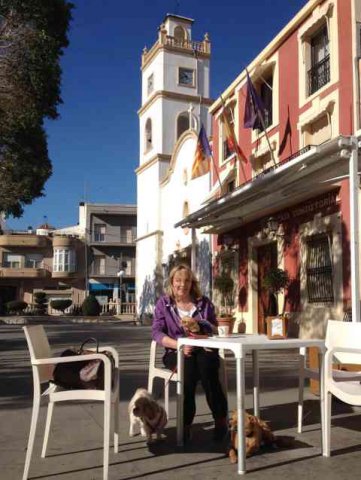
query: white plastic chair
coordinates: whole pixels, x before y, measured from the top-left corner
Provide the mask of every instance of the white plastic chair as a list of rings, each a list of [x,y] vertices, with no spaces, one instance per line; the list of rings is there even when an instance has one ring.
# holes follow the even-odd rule
[[[53,410],[56,402],[80,400],[100,401],[104,402],[104,424],[103,479],[108,480],[110,431],[110,422],[112,407],[114,411],[114,452],[118,453],[119,393],[119,359],[117,351],[112,347],[108,346],[101,348],[111,352],[115,362],[114,380],[112,389],[112,366],[109,358],[99,353],[67,357],[52,357],[50,348],[46,334],[42,325],[23,327],[28,345],[31,361],[33,376],[33,407],[29,437],[23,476],[23,480],[27,480],[31,459],[39,414],[41,396],[48,396],[49,401],[41,457],[45,458],[47,447]],[[104,363],[104,390],[67,390],[52,384],[41,394],[41,385],[51,381],[55,364],[86,360],[88,361],[92,359],[101,359]]]
[[[298,407],[298,419],[297,423],[298,427],[297,429],[298,433],[302,433],[303,423],[303,406],[304,388],[305,378],[316,380],[320,382],[320,373],[319,369],[307,367],[306,362],[306,347],[300,348],[299,373],[299,384]],[[333,369],[332,372],[333,378],[335,382],[348,382],[361,381],[361,371],[355,372]],[[336,322],[330,320],[329,322]],[[337,322],[341,324],[344,322]]]
[[[156,366],[157,348],[157,344],[154,340],[151,342],[150,355],[149,367],[148,386],[148,392],[152,394],[153,393],[154,379],[156,377],[164,379],[164,398],[165,410],[169,419],[169,384],[171,381],[176,382],[178,381],[178,377],[176,372],[174,373],[168,369]],[[222,388],[227,397],[227,381],[225,359],[224,354],[224,350],[219,350],[220,358],[220,363],[219,376]]]
[[[178,381],[178,377],[176,372],[173,373],[172,371],[164,367],[162,368],[156,366],[157,348],[157,344],[154,340],[151,342],[150,355],[149,367],[148,382],[148,392],[152,394],[154,385],[154,378],[162,378],[164,381],[164,398],[165,410],[169,419],[169,385],[170,381],[176,382]]]
[[[356,406],[361,406],[361,389],[360,378],[356,381],[336,381],[333,375],[332,365],[335,360],[339,363],[354,364],[361,365],[361,347],[360,343],[361,337],[361,322],[350,322],[334,321],[330,320],[327,325],[326,338],[326,350],[324,369],[324,397],[325,401],[324,416],[323,443],[323,456],[330,457],[331,419],[331,410],[332,394],[345,403]]]

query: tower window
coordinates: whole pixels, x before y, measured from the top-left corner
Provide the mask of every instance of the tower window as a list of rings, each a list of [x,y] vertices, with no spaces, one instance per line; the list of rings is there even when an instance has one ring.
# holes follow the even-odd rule
[[[194,87],[195,85],[194,79],[195,77],[194,72],[195,74],[194,69],[192,69],[180,67],[178,73],[178,81],[179,85],[183,86],[187,86]]]
[[[148,77],[147,84],[147,94],[150,95],[154,90],[154,75],[153,73]]]
[[[145,125],[145,151],[147,151],[151,149],[152,147],[152,123],[150,118],[148,118]]]
[[[183,46],[183,44],[186,39],[186,33],[183,27],[182,27],[178,25],[178,26],[175,27],[174,32],[174,37],[176,41],[176,44],[180,46]]]
[[[180,114],[177,119],[177,141],[183,133],[189,129],[189,114],[186,112],[184,112]]]

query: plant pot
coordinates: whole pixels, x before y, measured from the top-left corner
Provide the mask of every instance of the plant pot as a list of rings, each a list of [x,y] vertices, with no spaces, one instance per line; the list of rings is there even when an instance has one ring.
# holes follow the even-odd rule
[[[229,326],[229,333],[233,333],[233,329],[235,320],[234,317],[230,316],[226,316],[222,317],[217,317],[217,326]]]
[[[239,334],[244,334],[246,331],[246,323],[242,321],[238,324],[237,330]]]

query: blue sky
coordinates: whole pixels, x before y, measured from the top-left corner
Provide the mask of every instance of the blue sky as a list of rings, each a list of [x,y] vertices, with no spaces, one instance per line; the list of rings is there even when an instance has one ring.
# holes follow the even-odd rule
[[[50,155],[53,165],[53,174],[45,188],[46,197],[35,200],[32,205],[26,207],[22,219],[7,219],[8,228],[22,229],[31,224],[34,228],[42,223],[45,215],[52,225],[59,227],[76,224],[78,220],[78,205],[80,201],[107,203],[136,203],[136,177],[134,171],[138,164],[138,120],[137,111],[140,106],[140,67],[141,53],[144,46],[151,47],[157,38],[157,29],[166,13],[177,13],[194,19],[193,40],[201,40],[205,32],[209,32],[212,45],[211,70],[211,97],[216,98],[294,15],[305,4],[307,0],[179,0],[134,0],[130,3],[120,0],[71,0],[75,5],[69,38],[70,44],[62,60],[63,77],[62,86],[62,96],[64,103],[60,108],[60,119],[46,123]]]

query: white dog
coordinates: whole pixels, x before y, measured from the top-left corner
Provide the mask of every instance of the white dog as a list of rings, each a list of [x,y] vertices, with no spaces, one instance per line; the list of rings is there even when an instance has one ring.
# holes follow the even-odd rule
[[[135,430],[137,425],[139,426],[141,435],[147,438],[147,443],[152,443],[152,435],[155,433],[158,441],[161,437],[162,432],[167,422],[167,415],[163,407],[158,404],[147,390],[143,388],[138,388],[129,403],[128,409],[130,425],[129,436],[133,437],[136,433]]]

